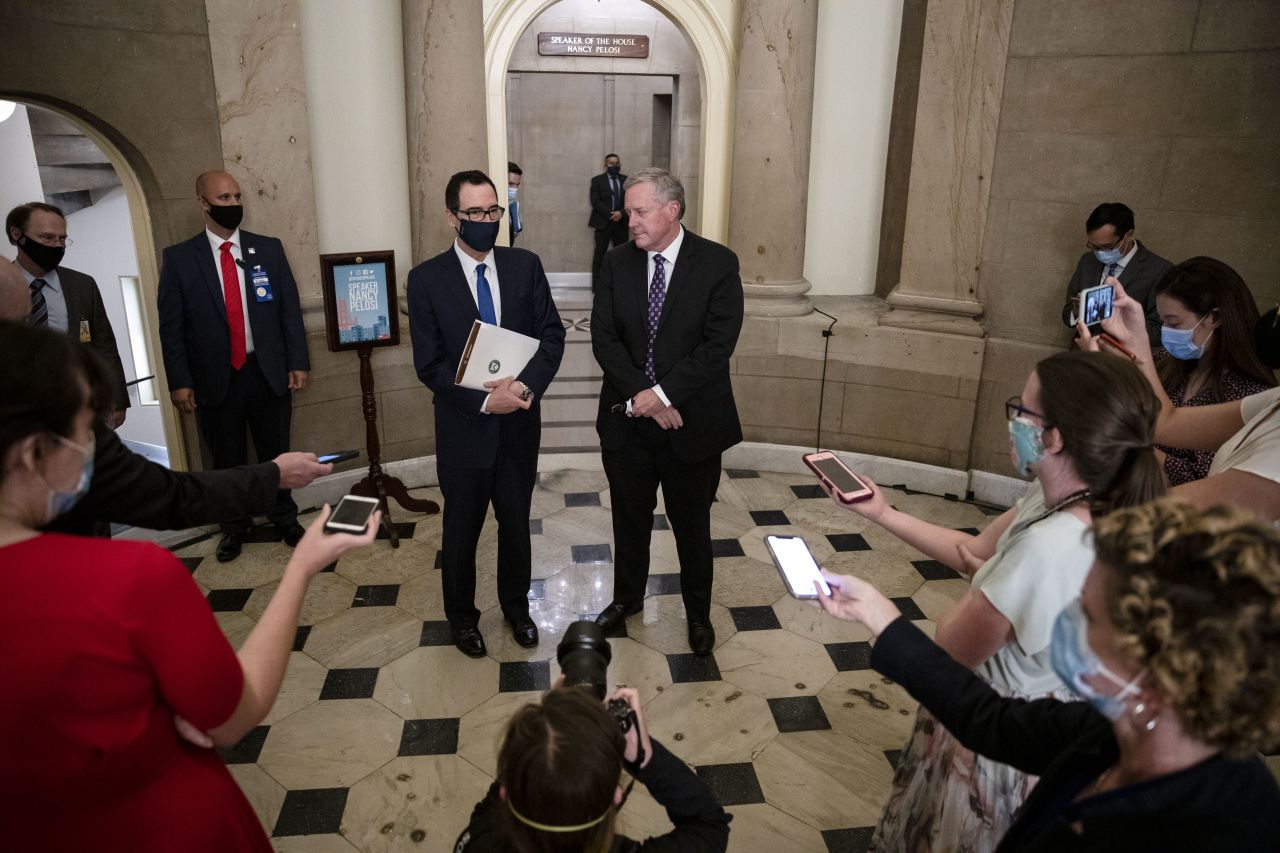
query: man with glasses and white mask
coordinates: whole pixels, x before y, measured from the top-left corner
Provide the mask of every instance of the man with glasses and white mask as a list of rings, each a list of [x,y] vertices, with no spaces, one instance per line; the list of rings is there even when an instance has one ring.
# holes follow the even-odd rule
[[[411,269],[406,283],[415,372],[433,395],[438,480],[443,498],[442,573],[444,607],[455,646],[469,657],[483,657],[487,652],[479,626],[480,611],[475,606],[476,550],[489,505],[493,505],[498,527],[497,579],[499,604],[516,642],[525,648],[538,645],[538,630],[529,613],[527,598],[531,576],[530,508],[536,477],[540,429],[540,399],[559,369],[566,335],[538,255],[523,249],[494,247],[504,213],[493,182],[481,171],[471,170],[453,174],[445,189],[446,217],[457,236],[445,251]],[[518,375],[505,375],[485,383],[486,391],[464,388],[453,380],[474,321],[478,320],[540,340],[538,351]]]
[[[13,208],[6,218],[6,233],[10,243],[18,250],[14,262],[30,288],[31,309],[28,322],[33,326],[48,327],[72,336],[94,349],[106,364],[113,386],[113,411],[106,423],[114,430],[124,423],[129,401],[124,372],[114,333],[96,282],[90,275],[62,266],[63,255],[73,241],[68,238],[66,220],[60,208],[41,202],[28,202]]]

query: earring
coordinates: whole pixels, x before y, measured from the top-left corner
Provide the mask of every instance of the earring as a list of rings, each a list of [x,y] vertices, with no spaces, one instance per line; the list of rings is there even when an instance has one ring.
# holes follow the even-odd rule
[[[1132,712],[1135,717],[1141,715],[1145,711],[1146,707],[1144,703],[1140,702],[1133,707]]]
[[[1154,717],[1147,721],[1144,727],[1147,732],[1151,732],[1156,729],[1158,720]]]

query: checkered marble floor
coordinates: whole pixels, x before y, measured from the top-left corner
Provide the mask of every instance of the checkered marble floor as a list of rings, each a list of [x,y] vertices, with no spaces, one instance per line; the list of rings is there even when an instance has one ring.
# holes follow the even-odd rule
[[[533,501],[534,580],[528,597],[542,640],[533,650],[515,645],[496,605],[496,525],[490,517],[479,545],[478,603],[489,657],[471,660],[452,647],[443,613],[439,572],[440,518],[394,513],[404,540],[396,551],[385,542],[344,557],[317,576],[308,594],[280,698],[265,722],[223,755],[280,851],[447,851],[494,776],[498,738],[507,717],[558,678],[555,645],[569,622],[596,615],[612,598],[610,496],[603,473],[568,470],[542,474]],[[868,634],[859,627],[829,618],[787,594],[761,540],[766,533],[802,534],[824,566],[870,579],[926,629],[966,588],[959,576],[833,504],[804,476],[731,469],[724,473],[713,513],[715,576],[712,618],[718,641],[712,657],[689,654],[674,541],[660,502],[654,519],[652,571],[643,613],[630,618],[614,646],[610,679],[639,689],[651,731],[704,778],[733,814],[731,851],[863,851],[890,784],[893,763],[909,732],[915,707],[902,690],[868,669]],[[232,564],[214,560],[215,537],[178,548],[233,645],[243,642],[279,581],[289,550],[262,532]],[[948,527],[978,530],[996,510],[895,488],[890,501],[900,508]],[[638,786],[620,816],[622,832],[639,838],[669,829],[663,810]],[[414,493],[440,500],[438,488],[423,488]]]

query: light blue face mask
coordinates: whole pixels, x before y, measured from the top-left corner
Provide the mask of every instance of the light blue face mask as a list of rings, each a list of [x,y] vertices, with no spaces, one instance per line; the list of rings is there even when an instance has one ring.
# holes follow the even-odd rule
[[[1024,477],[1030,477],[1029,465],[1040,462],[1044,454],[1044,448],[1042,439],[1044,428],[1023,417],[1014,417],[1007,422],[1011,441],[1016,460],[1015,464],[1020,475]]]
[[[1050,649],[1051,665],[1058,677],[1074,692],[1112,722],[1119,720],[1125,712],[1127,697],[1139,693],[1137,685],[1144,673],[1140,672],[1128,681],[1111,672],[1102,662],[1089,646],[1087,636],[1088,624],[1081,601],[1078,597],[1060,612],[1055,622]],[[1098,677],[1107,679],[1119,688],[1115,694],[1101,694],[1083,679]]]
[[[86,458],[75,490],[69,491],[58,490],[50,486],[51,493],[48,500],[46,524],[71,510],[89,489],[93,475],[96,446],[92,440],[87,446],[80,445],[63,436],[55,435],[56,439],[62,444],[83,454]]]
[[[513,204],[517,202],[518,196],[518,187],[508,186],[507,191],[509,204]]]
[[[1118,246],[1109,250],[1094,250],[1094,254],[1098,261],[1107,266],[1117,263],[1125,256]]]
[[[1212,335],[1212,330],[1203,344],[1196,344],[1193,339],[1194,332],[1206,319],[1202,317],[1198,323],[1190,329],[1175,329],[1165,326],[1161,330],[1161,343],[1165,350],[1173,357],[1180,360],[1193,360],[1198,359],[1203,355],[1204,346]]]

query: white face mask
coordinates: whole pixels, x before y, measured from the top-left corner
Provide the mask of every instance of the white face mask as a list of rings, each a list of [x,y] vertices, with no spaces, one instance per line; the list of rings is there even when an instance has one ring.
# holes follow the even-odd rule
[[[1143,676],[1142,671],[1127,681],[1109,670],[1089,645],[1087,637],[1088,621],[1078,597],[1059,613],[1054,626],[1050,650],[1051,665],[1055,672],[1070,689],[1114,723],[1122,717],[1127,706],[1128,697],[1140,693],[1137,685]],[[1100,693],[1084,679],[1097,680],[1098,675],[1120,688],[1113,694]]]

